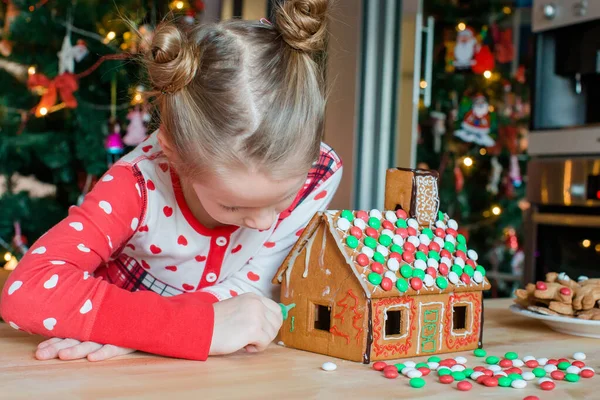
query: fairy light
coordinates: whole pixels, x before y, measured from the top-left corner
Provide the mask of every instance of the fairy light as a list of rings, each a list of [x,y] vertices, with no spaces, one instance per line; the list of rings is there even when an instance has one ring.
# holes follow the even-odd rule
[[[465,157],[463,160],[463,164],[467,167],[471,167],[473,164],[473,159],[470,157]]]
[[[501,214],[502,210],[499,206],[493,206],[491,211],[493,212],[491,213],[497,216],[499,216]]]
[[[10,261],[13,256],[12,255],[10,252],[7,252],[6,254],[5,252],[4,259],[6,262]]]
[[[584,239],[582,242],[582,246],[585,248],[589,248],[591,245],[591,241],[588,239]]]
[[[116,38],[116,33],[114,31],[110,31],[106,36],[106,39],[110,41],[111,41]]]
[[[48,114],[48,109],[45,107],[41,107],[39,111],[40,115],[44,116]]]
[[[466,24],[463,22],[461,22],[457,25],[457,29],[460,31],[464,31],[466,28]]]
[[[599,253],[600,253],[600,244],[596,244],[595,247],[595,251]]]
[[[488,70],[484,71],[483,75],[486,79],[490,79],[492,76],[492,72]]]
[[[421,80],[419,85],[421,89],[426,89],[428,85],[428,84],[425,80]]]
[[[479,151],[480,155],[485,156],[487,154],[487,150],[485,148],[481,148]]]
[[[176,1],[175,4],[174,3],[176,9],[181,10],[184,8],[184,2],[182,1]]]
[[[36,73],[36,69],[35,66],[30,66],[28,69],[28,74],[30,75],[34,75]]]
[[[510,7],[506,6],[504,7],[503,8],[503,12],[504,14],[509,15],[512,13],[512,9]]]

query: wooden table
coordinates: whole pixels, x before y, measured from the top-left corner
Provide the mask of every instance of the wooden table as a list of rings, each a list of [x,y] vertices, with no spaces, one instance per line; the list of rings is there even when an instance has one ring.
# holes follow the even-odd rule
[[[559,382],[555,390],[546,393],[530,382],[526,389],[488,388],[475,384],[470,392],[459,392],[454,385],[441,385],[434,374],[427,377],[427,386],[421,390],[408,387],[408,379],[402,376],[394,380],[388,380],[368,366],[285,348],[274,344],[267,352],[257,355],[241,353],[224,357],[215,357],[206,362],[184,361],[137,353],[117,359],[98,363],[83,361],[36,361],[32,356],[35,346],[42,339],[15,331],[6,324],[0,322],[0,398],[71,399],[120,398],[166,399],[171,400],[184,398],[199,399],[361,399],[375,398],[440,399],[440,395],[447,399],[491,398],[496,399],[522,399],[528,395],[536,395],[542,399],[600,399],[600,377],[584,379],[577,383]],[[583,351],[588,355],[587,364],[600,372],[600,340],[568,336],[553,332],[537,321],[514,315],[508,309],[511,300],[486,300],[485,314],[484,346],[489,354],[501,355],[508,351],[517,351],[521,356],[532,354],[538,357],[558,358],[571,356],[575,351]],[[333,361],[339,366],[335,372],[324,372],[319,368],[324,361]],[[470,353],[463,354],[469,359],[468,367],[478,365]]]

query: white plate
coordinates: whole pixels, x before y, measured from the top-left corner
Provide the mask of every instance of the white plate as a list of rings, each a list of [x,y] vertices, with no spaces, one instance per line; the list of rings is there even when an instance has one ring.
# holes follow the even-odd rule
[[[558,332],[576,336],[582,336],[596,338],[600,338],[600,321],[590,320],[583,320],[583,319],[544,315],[525,309],[518,305],[514,304],[508,308],[514,313],[526,317],[540,320],[554,330]]]

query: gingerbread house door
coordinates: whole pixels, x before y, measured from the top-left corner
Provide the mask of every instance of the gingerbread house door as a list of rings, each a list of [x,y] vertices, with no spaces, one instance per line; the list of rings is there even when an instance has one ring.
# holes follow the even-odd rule
[[[442,348],[442,337],[445,307],[445,303],[440,300],[434,299],[430,301],[419,302],[418,307],[418,325],[417,354],[424,355],[433,354],[439,352]]]

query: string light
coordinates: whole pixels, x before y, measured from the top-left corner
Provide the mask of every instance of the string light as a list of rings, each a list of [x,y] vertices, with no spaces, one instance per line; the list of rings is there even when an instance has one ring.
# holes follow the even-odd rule
[[[497,216],[499,216],[501,214],[502,210],[499,206],[494,206],[491,211],[493,212],[491,213]]]
[[[504,9],[503,10],[504,14],[508,15],[512,13],[512,9],[510,7],[506,6],[502,8]]]
[[[180,10],[184,8],[184,2],[182,1],[176,1],[175,4],[175,9],[176,7],[179,11]]]
[[[39,111],[40,115],[43,116],[44,116],[48,114],[48,109],[44,107],[41,107]]]
[[[420,81],[420,85],[419,85],[421,89],[426,89],[428,85],[428,84],[425,80],[421,80],[423,81]]]
[[[106,39],[110,41],[111,41],[116,38],[116,33],[114,31],[110,31],[106,36]]]
[[[464,31],[466,28],[466,24],[463,22],[461,22],[457,25],[457,29],[460,31]]]
[[[582,246],[585,248],[589,248],[591,245],[591,241],[588,239],[584,239],[582,242]]]
[[[471,167],[473,164],[473,159],[470,157],[465,157],[463,160],[463,164],[467,167]]]
[[[481,148],[479,151],[480,155],[485,156],[487,154],[487,150],[485,148]]]
[[[30,66],[28,69],[28,74],[30,75],[34,75],[36,73],[36,69],[35,66]]]
[[[595,251],[599,253],[600,253],[600,244],[596,244],[595,247]]]
[[[11,260],[12,256],[13,255],[9,252],[6,252],[4,256],[4,260],[7,262]]]
[[[483,75],[486,79],[490,79],[492,76],[492,72],[488,70],[484,71]]]

